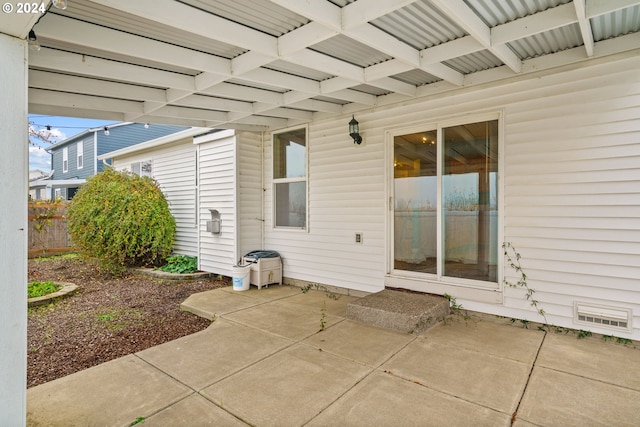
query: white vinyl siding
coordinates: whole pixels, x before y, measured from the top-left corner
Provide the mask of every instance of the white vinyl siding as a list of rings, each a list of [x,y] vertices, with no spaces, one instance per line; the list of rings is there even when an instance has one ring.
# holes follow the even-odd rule
[[[237,185],[235,161],[236,157],[236,137],[232,131],[224,131],[203,137],[203,142],[199,143],[199,200],[200,222],[199,226],[200,234],[200,268],[206,271],[231,276],[233,265],[237,264],[240,255],[237,246]],[[206,232],[206,221],[211,219],[210,209],[215,209],[220,213],[221,225],[221,234],[214,234]]]
[[[146,151],[120,157],[113,160],[113,167],[118,170],[131,170],[131,165],[139,165],[145,162],[150,162],[153,166],[153,178],[157,181],[167,200],[172,214],[176,221],[176,233],[173,252],[177,254],[198,256],[195,202],[196,198],[195,155],[196,148],[193,144],[191,137],[150,151]]]
[[[239,248],[239,254],[243,255],[252,251],[262,249],[262,231],[263,227],[262,214],[262,199],[263,195],[262,178],[262,148],[261,133],[240,132],[237,136],[238,166],[238,202],[239,212],[238,216],[239,224],[238,232]]]
[[[272,144],[268,135],[265,139],[265,247],[279,251],[283,257],[285,277],[372,292],[383,290],[389,266],[387,242],[389,233],[388,154],[386,131],[485,113],[503,113],[503,172],[499,192],[504,208],[499,240],[511,242],[522,256],[522,266],[528,276],[528,282],[551,324],[579,328],[573,321],[574,301],[634,310],[633,334],[625,335],[640,340],[640,250],[640,83],[640,58],[631,57],[617,61],[601,61],[592,66],[568,66],[556,74],[531,77],[525,74],[504,82],[472,87],[441,96],[434,93],[427,99],[407,102],[356,113],[364,140],[361,146],[354,145],[348,134],[349,115],[309,124],[309,161],[308,176],[309,208],[308,233],[284,233],[273,230],[272,205]],[[522,290],[508,288],[490,293],[469,287],[439,287],[433,284],[434,293],[448,291],[467,309],[543,321],[524,297]],[[518,279],[507,266],[499,270],[499,284],[505,274],[511,282]],[[363,233],[363,244],[355,244],[355,232]],[[595,332],[612,333],[594,326],[589,329]]]

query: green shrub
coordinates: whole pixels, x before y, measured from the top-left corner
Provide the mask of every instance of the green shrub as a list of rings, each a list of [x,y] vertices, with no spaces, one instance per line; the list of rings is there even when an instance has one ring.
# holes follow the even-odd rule
[[[170,212],[168,204],[163,194],[154,180],[129,173],[108,169],[91,178],[79,189],[68,208],[68,228],[75,245],[88,256],[96,258],[102,267],[113,273],[121,273],[128,266],[158,265],[171,253],[175,232],[175,221]]]
[[[38,282],[32,282],[28,284],[28,298],[33,298],[42,296],[53,293],[63,288],[62,286],[50,281]]]
[[[193,256],[181,255],[175,255],[168,258],[166,264],[159,269],[165,272],[177,274],[188,274],[198,272],[197,257]]]

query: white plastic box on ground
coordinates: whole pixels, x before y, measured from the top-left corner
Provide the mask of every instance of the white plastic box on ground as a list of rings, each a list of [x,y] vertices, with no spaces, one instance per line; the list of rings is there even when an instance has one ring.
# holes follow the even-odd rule
[[[281,284],[282,280],[282,264],[280,256],[264,257],[265,253],[270,251],[254,251],[245,255],[242,260],[242,264],[251,264],[250,280],[250,284],[257,286],[260,290],[262,286],[267,286],[270,284]]]

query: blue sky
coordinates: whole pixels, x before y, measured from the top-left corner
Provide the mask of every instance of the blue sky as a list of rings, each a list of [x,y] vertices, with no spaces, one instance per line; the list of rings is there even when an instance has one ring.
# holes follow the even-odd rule
[[[29,124],[37,131],[43,131],[49,133],[53,142],[58,142],[82,132],[90,128],[114,124],[116,122],[110,121],[79,118],[38,115],[33,115],[29,114]],[[46,150],[51,144],[40,140],[31,136],[29,148],[29,170],[39,169],[48,173],[51,169],[51,160],[50,155]],[[51,126],[51,130],[47,132],[47,126]]]

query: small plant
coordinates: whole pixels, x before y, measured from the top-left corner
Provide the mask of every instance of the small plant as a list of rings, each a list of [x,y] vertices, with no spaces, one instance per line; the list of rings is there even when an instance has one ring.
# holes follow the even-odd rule
[[[145,417],[138,417],[128,425],[131,427],[139,424],[143,424],[145,421]]]
[[[132,309],[128,308],[124,309],[105,307],[100,307],[95,313],[95,318],[107,329],[116,332],[125,328],[133,322],[137,322],[139,323],[144,316],[144,311],[137,309]]]
[[[324,331],[324,330],[326,326],[326,299],[323,303],[323,306],[321,310],[320,327],[320,331]]]
[[[50,281],[39,281],[35,282],[28,283],[28,298],[33,298],[42,296],[56,292],[62,288],[62,286]]]
[[[162,271],[170,273],[179,274],[187,274],[194,273],[198,271],[198,260],[196,256],[180,255],[175,255],[167,258],[165,265],[159,268]]]
[[[464,310],[462,305],[457,303],[456,298],[446,293],[442,296],[449,301],[450,311],[452,315],[461,316],[466,322],[471,318],[466,310]],[[446,324],[446,319],[444,319],[444,320]]]
[[[579,330],[577,334],[577,338],[580,339],[581,339],[592,336],[592,332],[587,330]]]
[[[523,288],[526,292],[526,298],[534,308],[540,316],[542,316],[545,324],[548,324],[546,313],[539,305],[539,301],[534,298],[535,290],[530,288],[527,283],[527,276],[523,270],[520,262],[521,256],[510,242],[505,242],[502,246],[507,263],[519,276],[518,280],[514,283],[504,278],[502,283],[512,288]]]

